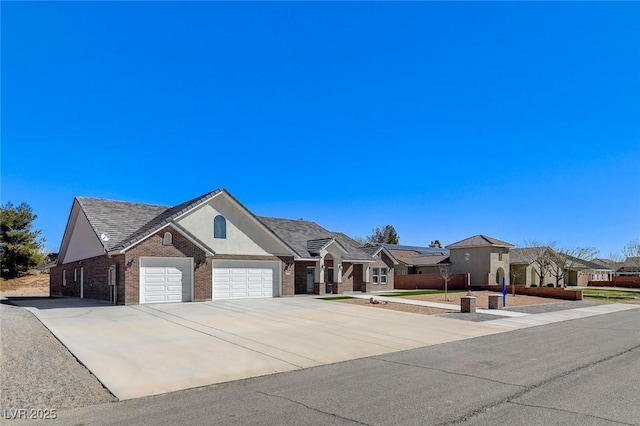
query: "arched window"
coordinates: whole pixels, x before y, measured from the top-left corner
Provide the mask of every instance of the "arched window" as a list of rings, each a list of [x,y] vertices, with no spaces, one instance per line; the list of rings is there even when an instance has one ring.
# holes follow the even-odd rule
[[[169,232],[165,232],[163,238],[163,245],[168,246],[168,245],[172,245],[172,239],[173,241],[172,234]]]
[[[221,215],[219,215],[214,218],[214,238],[226,239],[226,219]]]

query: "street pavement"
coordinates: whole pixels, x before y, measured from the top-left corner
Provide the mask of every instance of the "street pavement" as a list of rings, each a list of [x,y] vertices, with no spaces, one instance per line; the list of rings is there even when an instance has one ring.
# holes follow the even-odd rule
[[[56,413],[57,419],[46,424],[147,425],[313,425],[317,424],[416,425],[636,425],[640,424],[640,309],[635,309],[518,329],[513,331],[283,373]]]

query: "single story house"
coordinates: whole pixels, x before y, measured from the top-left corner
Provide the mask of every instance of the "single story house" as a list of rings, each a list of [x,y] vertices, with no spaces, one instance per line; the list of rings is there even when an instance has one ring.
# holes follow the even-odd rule
[[[345,292],[362,291],[392,290],[394,286],[394,267],[398,262],[389,251],[383,247],[369,248],[363,247],[356,241],[342,233],[329,231],[314,222],[266,217],[258,217],[262,222],[289,247],[294,251],[295,257],[294,271],[295,279],[295,294],[323,294],[327,292],[338,294]]]
[[[172,207],[81,197],[74,199],[61,245],[57,264],[50,269],[50,294],[107,300],[113,303],[128,304],[198,301],[239,298],[288,296],[296,294],[371,290],[393,288],[393,268],[397,262],[387,250],[371,252],[360,250],[357,243],[340,233],[332,233],[312,222],[260,217],[256,216],[224,189],[219,189]]]
[[[440,266],[450,264],[449,254],[449,250],[440,248],[386,244],[378,244],[388,250],[397,259],[398,263],[396,267],[396,275],[431,274],[439,274]]]

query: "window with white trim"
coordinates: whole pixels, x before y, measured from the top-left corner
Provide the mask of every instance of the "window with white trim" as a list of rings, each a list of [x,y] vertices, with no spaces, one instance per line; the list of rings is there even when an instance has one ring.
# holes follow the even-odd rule
[[[77,280],[77,268],[74,268],[73,273],[73,282],[77,282],[78,278]]]
[[[66,270],[63,270],[62,273],[62,285],[65,286],[67,285],[66,276]]]
[[[225,239],[226,239],[226,219],[221,215],[217,215],[214,219],[214,238]]]
[[[171,232],[165,232],[163,238],[163,245],[168,246],[173,244],[173,240]]]
[[[372,278],[372,284],[379,284],[380,282],[380,268],[375,267],[371,269],[373,270]]]
[[[388,268],[381,268],[380,281],[381,284],[386,284],[387,282]]]

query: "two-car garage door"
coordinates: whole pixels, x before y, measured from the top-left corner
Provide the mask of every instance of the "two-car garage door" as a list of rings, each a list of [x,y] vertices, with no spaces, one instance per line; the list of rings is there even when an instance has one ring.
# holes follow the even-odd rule
[[[249,261],[220,260],[212,262],[212,300],[230,299],[277,297],[280,293],[280,271],[279,262],[269,261]],[[152,257],[141,257],[140,262],[140,275],[139,304],[156,303],[184,302],[193,300],[193,273],[194,267],[192,258]]]
[[[279,262],[263,261],[214,261],[212,278],[213,286],[213,300],[228,299],[278,297],[280,288]]]

